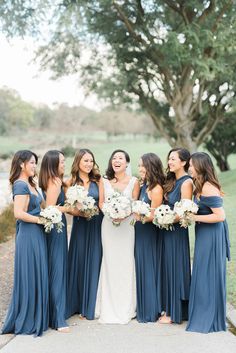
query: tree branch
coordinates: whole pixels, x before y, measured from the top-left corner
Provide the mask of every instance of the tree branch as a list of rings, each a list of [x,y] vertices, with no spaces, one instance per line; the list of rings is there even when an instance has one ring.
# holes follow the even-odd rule
[[[145,14],[143,7],[142,6],[141,0],[136,0],[137,6],[137,16],[136,23],[140,23],[143,22],[142,20],[142,16],[143,18]]]
[[[161,133],[161,134],[168,142],[172,147],[174,143],[175,142],[166,131],[165,128],[166,124],[163,124],[163,123],[160,118],[161,117],[158,117],[151,107],[151,105],[148,101],[148,100],[145,96],[140,85],[139,86],[139,90],[132,86],[132,88],[133,92],[139,96],[141,106],[143,106],[150,116],[151,117],[154,124]]]
[[[147,45],[147,44],[143,39],[141,36],[142,35],[137,35],[133,27],[134,27],[135,24],[130,21],[126,16],[119,5],[114,1],[113,0],[113,5],[114,7],[117,11],[120,19],[125,25],[128,31],[132,36],[134,38],[139,42],[145,45]]]
[[[214,25],[212,28],[212,32],[214,33],[217,29],[219,23],[223,16],[227,11],[228,8],[233,4],[233,0],[230,0],[229,2],[224,5],[217,17]]]
[[[202,24],[207,16],[209,16],[210,13],[213,12],[216,6],[216,4],[215,0],[211,0],[209,6],[206,8],[198,19],[198,24]]]
[[[195,139],[196,144],[199,145],[202,143],[206,136],[211,134],[219,122],[220,122],[222,115],[220,114],[219,113],[218,109],[216,109],[215,114],[209,114],[209,117],[205,125],[201,130]]]

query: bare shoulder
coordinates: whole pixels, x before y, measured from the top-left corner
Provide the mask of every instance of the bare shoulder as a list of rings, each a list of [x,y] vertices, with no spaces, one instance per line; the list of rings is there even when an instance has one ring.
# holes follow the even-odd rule
[[[207,182],[203,185],[202,192],[202,196],[221,196],[220,191],[217,187],[212,184],[208,182]]]
[[[61,179],[59,178],[52,178],[54,179],[50,179],[48,183],[48,188],[56,188],[56,189],[61,187],[62,183]]]
[[[152,193],[150,194],[156,195],[162,193],[163,193],[163,189],[161,185],[157,184],[150,192]]]
[[[67,178],[64,182],[64,183],[66,187],[70,187],[72,184],[72,180],[70,177],[68,180]]]
[[[182,185],[193,185],[193,181],[192,178],[189,178],[185,180]]]
[[[189,179],[186,179],[183,183],[181,187],[181,190],[192,190],[193,188],[193,182],[192,178],[187,178]]]

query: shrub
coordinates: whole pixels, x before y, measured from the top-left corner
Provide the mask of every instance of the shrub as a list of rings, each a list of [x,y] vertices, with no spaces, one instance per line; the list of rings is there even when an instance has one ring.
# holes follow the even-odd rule
[[[9,152],[1,153],[0,154],[0,159],[3,159],[4,160],[12,158],[14,154],[14,152],[10,151]]]
[[[76,152],[78,150],[73,147],[69,145],[66,146],[61,149],[61,150],[64,154],[65,157],[74,157],[74,156]]]
[[[13,211],[13,204],[11,204],[4,209],[0,215],[0,243],[3,242],[4,242],[11,238],[15,233],[15,219]]]

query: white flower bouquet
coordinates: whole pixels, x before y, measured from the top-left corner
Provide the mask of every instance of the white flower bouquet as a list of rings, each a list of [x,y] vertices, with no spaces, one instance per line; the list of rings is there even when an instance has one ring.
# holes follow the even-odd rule
[[[81,203],[79,209],[80,211],[84,213],[84,217],[85,216],[87,220],[89,220],[94,216],[99,214],[99,210],[95,203],[96,202],[94,198],[90,196],[87,196]]]
[[[99,215],[99,210],[95,203],[96,202],[94,198],[90,196],[88,196],[88,190],[86,190],[83,186],[79,185],[76,184],[76,185],[69,187],[66,193],[66,197],[65,206],[69,206],[76,207],[78,206],[79,211],[83,212],[85,217],[89,220],[95,215]]]
[[[173,230],[174,227],[173,224],[175,217],[175,212],[172,210],[171,209],[169,205],[166,205],[162,204],[162,205],[155,209],[153,223],[157,226],[162,229],[171,230]]]
[[[119,192],[115,192],[105,200],[102,210],[105,216],[106,216],[112,220],[113,225],[118,226],[120,225],[121,221],[117,220],[119,219],[123,219],[127,217],[131,214],[132,210],[131,205],[131,200],[120,193]]]
[[[81,203],[81,205],[86,198],[87,198],[88,194],[88,192],[83,186],[79,185],[76,184],[76,185],[69,187],[66,193],[66,198],[65,205],[68,206],[76,207],[77,203]]]
[[[181,227],[187,228],[192,223],[191,216],[192,215],[197,213],[198,211],[198,207],[196,203],[189,199],[183,199],[178,202],[175,203],[174,208],[175,213],[179,216],[180,220],[179,221]]]
[[[132,212],[137,214],[140,215],[140,219],[143,224],[145,223],[145,217],[150,217],[151,213],[151,208],[149,204],[145,202],[140,200],[137,200],[132,202]],[[134,225],[136,221],[134,218],[131,222],[132,225]]]
[[[62,232],[62,228],[64,225],[64,223],[62,221],[62,215],[61,211],[58,210],[57,207],[53,206],[49,206],[42,210],[41,209],[40,215],[42,218],[40,221],[40,223],[44,225],[45,232],[48,233],[55,227],[58,233]]]

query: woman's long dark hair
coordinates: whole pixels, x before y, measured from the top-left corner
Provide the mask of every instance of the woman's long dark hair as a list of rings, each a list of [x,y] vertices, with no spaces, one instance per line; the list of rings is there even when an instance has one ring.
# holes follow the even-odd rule
[[[184,166],[184,170],[187,172],[188,172],[190,156],[190,152],[187,149],[183,148],[178,148],[178,147],[170,150],[167,157],[167,161],[168,161],[171,153],[176,151],[179,157],[179,158],[182,162],[186,162]],[[175,173],[171,172],[168,165],[166,172],[166,179],[164,187],[164,195],[165,195],[171,191],[172,191],[174,187],[176,182],[176,178]]]
[[[165,176],[163,171],[163,167],[162,163],[160,159],[156,154],[152,153],[147,153],[141,156],[141,158],[144,166],[146,170],[146,174],[144,182],[148,183],[148,190],[152,190],[157,184],[163,187],[165,180]]]
[[[51,179],[60,178],[62,181],[62,183],[64,186],[62,178],[64,177],[61,175],[59,175],[58,170],[60,159],[60,154],[64,155],[62,151],[56,150],[51,150],[47,152],[46,153],[42,160],[41,166],[39,174],[39,185],[42,190],[45,191],[47,190],[49,181]]]
[[[91,171],[88,176],[90,181],[98,182],[99,181],[101,177],[100,173],[99,168],[95,160],[95,158],[93,154],[89,149],[84,148],[79,150],[78,150],[74,158],[74,159],[71,170],[71,185],[79,184],[83,185],[83,181],[80,177],[79,173],[80,171],[80,167],[79,169],[80,162],[83,156],[87,153],[91,155],[93,159],[93,167]]]
[[[37,165],[38,160],[38,156],[33,152],[29,150],[21,150],[16,152],[12,160],[9,179],[11,185],[18,179],[22,171],[21,164],[24,163],[29,162],[33,155],[34,157]],[[29,182],[32,187],[36,187],[36,182],[34,181],[34,177],[29,177]]]
[[[115,178],[115,173],[112,166],[112,161],[115,154],[121,152],[119,153],[123,153],[125,157],[127,163],[130,163],[130,159],[129,154],[125,151],[121,149],[116,149],[118,150],[113,151],[111,155],[109,160],[107,169],[105,173],[106,178],[109,180],[111,180]]]
[[[217,177],[216,174],[214,166],[210,157],[207,153],[203,152],[197,152],[192,154],[190,158],[197,175],[198,176],[194,178],[194,183],[195,187],[194,194],[201,194],[203,186],[206,182],[208,182],[213,185],[223,194],[223,192],[221,186]]]

